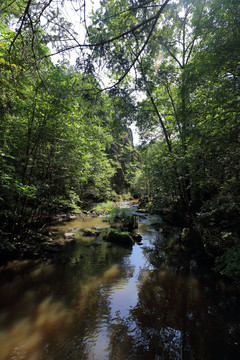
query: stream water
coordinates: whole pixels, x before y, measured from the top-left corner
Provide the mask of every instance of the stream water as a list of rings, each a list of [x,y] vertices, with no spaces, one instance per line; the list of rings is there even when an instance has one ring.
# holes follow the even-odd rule
[[[162,221],[158,217],[140,214],[139,219],[139,227],[137,231],[142,237],[142,243],[129,248],[114,245],[104,242],[99,246],[91,246],[91,239],[82,237],[77,228],[107,227],[106,219],[102,217],[94,218],[89,217],[76,219],[57,227],[64,232],[75,230],[77,243],[73,245],[68,243],[61,254],[57,254],[54,260],[38,263],[32,261],[12,262],[0,270],[0,360],[46,360],[108,360],[138,359],[142,360],[175,359],[240,359],[240,299],[238,291],[204,270],[200,270],[192,259],[186,257],[184,262],[178,256],[178,251],[174,247],[174,232],[169,240],[170,251],[163,250],[162,246],[167,240],[150,224]],[[132,206],[131,211],[136,213],[136,208]]]

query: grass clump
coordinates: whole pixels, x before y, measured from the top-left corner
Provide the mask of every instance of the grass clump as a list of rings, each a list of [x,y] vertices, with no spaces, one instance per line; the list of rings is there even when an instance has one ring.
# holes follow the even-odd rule
[[[106,201],[108,202],[100,203],[92,210],[98,214],[103,214],[103,213],[105,214],[110,212],[111,211],[113,206],[114,206],[114,202],[112,201]]]
[[[112,224],[128,217],[129,215],[129,210],[125,208],[112,208],[110,212],[110,223]]]

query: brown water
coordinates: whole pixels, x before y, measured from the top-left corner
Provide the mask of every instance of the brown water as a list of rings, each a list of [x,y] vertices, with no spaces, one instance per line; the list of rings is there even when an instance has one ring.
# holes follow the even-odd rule
[[[161,246],[166,240],[150,224],[160,220],[154,217],[140,215],[138,232],[143,236],[142,244],[129,249],[104,243],[97,247],[89,247],[89,239],[82,237],[76,229],[77,245],[67,245],[64,252],[56,257],[54,263],[14,262],[0,272],[0,360],[30,359],[65,360],[95,360],[112,359],[116,360],[139,359],[240,359],[240,294],[220,280],[215,278],[204,270],[199,270],[193,260],[185,256],[184,261],[173,248],[164,252]],[[103,228],[107,226],[103,218],[91,219],[87,218],[70,221],[62,226],[60,230],[69,231],[75,228],[85,228],[96,226]]]

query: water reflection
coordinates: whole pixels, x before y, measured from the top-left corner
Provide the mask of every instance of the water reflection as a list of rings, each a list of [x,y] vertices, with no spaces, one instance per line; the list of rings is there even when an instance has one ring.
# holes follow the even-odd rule
[[[31,262],[13,262],[0,273],[0,360],[67,360],[80,360],[171,359],[237,359],[240,352],[239,338],[240,330],[239,308],[240,304],[238,291],[232,289],[222,281],[218,282],[211,275],[194,268],[193,259],[183,256],[175,246],[175,242],[171,241],[170,247],[163,247],[165,241],[161,234],[153,229],[149,224],[157,220],[141,217],[139,231],[143,237],[142,246],[137,245],[130,249],[114,246],[104,243],[97,247],[89,247],[85,240],[78,240],[76,246],[67,246],[63,254],[53,263],[39,264]],[[73,224],[69,222],[67,230],[81,225],[75,219]],[[87,227],[94,220],[87,219]]]
[[[121,344],[128,344],[124,354],[118,359],[228,359],[239,359],[240,350],[239,337],[240,333],[239,318],[239,298],[230,290],[229,294],[222,293],[220,288],[213,282],[200,280],[196,277],[177,274],[175,270],[163,264],[159,269],[154,269],[145,277],[139,292],[139,300],[137,306],[131,310],[131,317],[126,321],[122,321],[120,326],[114,324],[110,329],[111,334],[110,359],[115,359],[115,355],[121,351]],[[136,324],[134,331],[132,329],[132,323]]]
[[[13,318],[6,313],[1,315],[3,322],[10,322],[0,334],[0,343],[1,353],[0,357],[2,360],[17,359],[39,359],[42,352],[42,344],[48,341],[48,339],[54,332],[54,339],[52,340],[55,346],[64,341],[66,330],[72,322],[72,316],[61,302],[54,301],[52,297],[48,297],[39,303],[32,292],[27,292],[21,301],[21,305],[26,307],[29,310],[20,319],[17,313],[17,318],[13,323]],[[66,329],[63,332],[58,330],[62,328]]]

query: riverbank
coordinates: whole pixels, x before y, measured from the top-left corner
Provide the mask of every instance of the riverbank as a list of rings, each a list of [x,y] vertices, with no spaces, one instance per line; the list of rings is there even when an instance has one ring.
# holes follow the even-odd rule
[[[87,223],[86,219],[93,219],[98,217],[109,216],[111,209],[120,208],[130,206],[130,204],[137,204],[137,200],[132,200],[134,201],[110,202],[100,204],[96,207],[94,207],[88,211],[84,210],[78,212],[64,213],[56,215],[52,220],[47,223],[40,229],[38,231],[30,230],[21,236],[16,236],[12,242],[1,250],[1,256],[0,265],[5,265],[8,261],[19,260],[33,260],[46,261],[54,257],[63,250],[65,245],[75,245],[76,229],[79,231],[79,228],[73,229],[72,228],[68,229],[68,224],[73,221],[77,222],[83,220]],[[66,231],[60,230],[62,228],[66,228]]]
[[[87,215],[84,210],[83,212],[73,213],[67,213],[56,215],[52,220],[45,224],[42,228],[35,231],[34,229],[30,230],[30,228],[24,235],[16,235],[13,240],[9,241],[5,241],[6,245],[2,247],[1,252],[1,259],[0,261],[1,265],[5,264],[9,261],[18,260],[34,260],[45,261],[52,258],[56,253],[60,252],[62,247],[63,247],[64,243],[56,240],[53,232],[50,231],[51,227],[55,225],[57,226],[63,223],[68,222],[76,218],[80,219]]]
[[[237,289],[206,269],[193,261],[191,253],[182,251],[179,241],[179,235],[174,227],[166,224],[158,216],[138,211],[135,205],[129,209],[131,215],[137,216],[138,226],[134,231],[142,237],[141,243],[135,243],[131,246],[123,246],[118,243],[95,240],[87,230],[96,229],[100,232],[110,225],[107,216],[91,214],[56,223],[50,229],[59,242],[64,241],[65,234],[74,233],[75,244],[66,243],[63,251],[56,254],[54,261],[24,260],[11,262],[0,271],[0,336],[1,360],[16,359],[45,359],[57,360],[61,358],[102,360],[116,358],[129,359],[175,358],[181,358],[183,352],[188,357],[211,360],[216,357],[235,359],[240,350],[238,308],[240,297]]]

